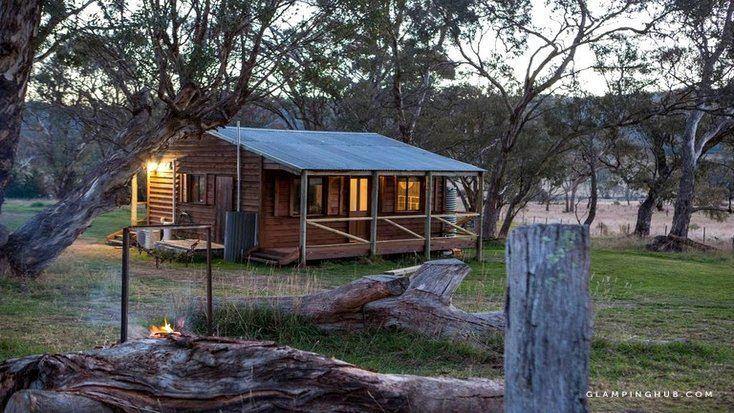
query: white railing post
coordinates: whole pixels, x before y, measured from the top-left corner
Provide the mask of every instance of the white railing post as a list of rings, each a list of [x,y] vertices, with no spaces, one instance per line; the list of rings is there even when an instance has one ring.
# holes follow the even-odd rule
[[[374,257],[377,256],[377,242],[378,220],[379,175],[377,171],[373,171],[372,175],[370,204],[371,208],[370,252],[370,256]]]
[[[306,234],[307,228],[307,212],[308,182],[308,174],[305,170],[301,172],[300,191],[300,203],[299,207],[300,229],[300,265],[305,267],[307,259],[306,256],[307,250],[306,244],[307,240]]]

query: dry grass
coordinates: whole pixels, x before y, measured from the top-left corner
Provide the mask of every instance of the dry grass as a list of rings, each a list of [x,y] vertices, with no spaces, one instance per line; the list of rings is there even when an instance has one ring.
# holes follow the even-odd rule
[[[593,240],[590,287],[595,309],[590,385],[594,390],[706,389],[715,391],[714,398],[681,400],[629,399],[593,399],[591,407],[599,411],[730,411],[734,404],[731,384],[734,380],[734,321],[734,259],[729,251],[712,254],[654,254],[643,251],[642,242],[633,237],[595,237]],[[116,342],[119,332],[120,250],[95,243],[95,238],[87,235],[67,250],[37,281],[0,280],[0,359],[32,353],[77,351]],[[346,360],[382,372],[496,377],[502,374],[501,355],[475,352],[425,338],[388,331],[353,332],[345,335],[320,333],[296,322],[281,328],[265,317],[256,323],[240,313],[232,322],[232,335],[254,330],[254,337],[269,338]],[[312,265],[308,270],[227,264],[215,260],[213,273],[216,297],[305,294],[340,285],[365,275],[416,264],[414,256],[399,261],[375,260],[349,260]],[[134,253],[131,257],[131,337],[146,334],[146,325],[160,322],[165,315],[173,322],[196,297],[203,295],[205,272],[202,262],[189,265],[166,263],[156,270],[152,258]],[[455,304],[471,312],[502,309],[506,279],[503,246],[487,245],[484,262],[468,262],[473,269],[455,293]],[[683,339],[688,343],[657,344],[648,342]],[[124,212],[118,214],[118,228],[126,219]],[[100,225],[95,232],[102,234],[106,228]],[[243,319],[250,328],[242,329]]]
[[[604,201],[599,204],[595,221],[591,228],[592,236],[597,237],[615,237],[628,234],[628,229],[633,232],[635,224],[638,203],[633,201],[629,204]],[[703,229],[706,228],[706,243],[721,248],[731,249],[734,235],[734,217],[730,217],[726,221],[720,222],[714,220],[702,213],[695,213],[692,218],[689,236],[698,241],[703,241]],[[530,203],[516,218],[517,224],[532,223],[558,222],[571,223],[578,223],[575,213],[563,213],[563,203],[550,204],[549,212],[545,210],[545,205]],[[669,230],[673,216],[672,206],[666,205],[665,211],[654,211],[651,226],[651,236],[664,235],[667,228]],[[585,201],[579,204],[578,218],[582,223],[587,213]]]

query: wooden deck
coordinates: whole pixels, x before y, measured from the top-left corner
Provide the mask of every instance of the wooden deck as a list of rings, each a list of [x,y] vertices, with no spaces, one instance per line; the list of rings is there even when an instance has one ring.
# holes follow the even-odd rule
[[[370,251],[370,244],[356,243],[349,243],[326,245],[313,245],[307,246],[306,253],[307,260],[312,260],[342,258],[362,256],[368,255]],[[424,251],[424,241],[419,239],[408,239],[404,240],[394,240],[378,241],[377,250],[378,255],[385,255],[415,252],[419,253]],[[475,238],[470,236],[457,236],[455,237],[437,237],[431,239],[431,251],[447,251],[452,249],[475,248]]]
[[[175,253],[182,253],[193,252],[194,255],[205,255],[207,244],[205,239],[178,239],[176,240],[164,240],[156,242],[156,248],[161,250],[168,251]],[[213,242],[211,244],[211,249],[213,256],[222,256],[224,249],[224,245]]]

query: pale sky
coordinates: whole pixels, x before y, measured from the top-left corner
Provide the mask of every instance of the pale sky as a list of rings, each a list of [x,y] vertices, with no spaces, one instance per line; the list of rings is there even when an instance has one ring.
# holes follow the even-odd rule
[[[533,5],[532,12],[533,24],[541,29],[544,34],[550,34],[557,25],[552,21],[553,15],[552,11],[548,8],[545,0],[532,0]],[[581,86],[584,91],[594,94],[603,94],[606,90],[606,85],[602,76],[592,70],[585,70],[579,77]],[[509,64],[515,69],[515,79],[523,79],[531,53],[542,43],[538,38],[529,37],[528,52],[518,57],[508,57],[513,60]],[[583,46],[578,49],[573,65],[577,68],[585,68],[595,63],[594,54],[588,46]],[[618,20],[614,24],[618,25],[622,24],[640,28],[649,16],[639,15],[627,20]],[[495,45],[496,41],[496,36],[486,33],[483,41],[480,50],[487,51],[497,50]],[[469,81],[486,85],[486,81],[472,73],[468,72],[466,66],[463,70],[467,76]],[[603,0],[589,0],[589,7],[593,10],[611,2]],[[86,19],[100,11],[95,4],[91,4],[84,14]],[[126,3],[128,8],[132,10],[140,6],[139,0],[133,0]],[[457,50],[449,51],[449,55],[452,59],[461,60],[461,55]],[[541,60],[539,55],[535,61]]]
[[[552,35],[557,25],[552,19],[554,16],[544,0],[532,0],[533,4],[532,13],[533,25],[539,27],[544,35]],[[578,77],[581,88],[586,92],[599,95],[607,92],[607,86],[602,75],[590,69],[581,71]],[[523,79],[532,53],[544,43],[536,37],[529,37],[527,52],[510,63],[514,70],[516,79]],[[594,54],[589,46],[585,45],[577,48],[573,65],[577,69],[588,68],[596,63]],[[609,25],[608,29],[624,26],[639,28],[643,27],[645,22],[650,20],[650,16],[646,14],[639,14],[623,19],[619,19]],[[496,42],[496,37],[486,32],[480,50],[485,51],[497,51]],[[602,0],[590,0],[589,5],[592,12],[609,3]],[[449,54],[454,59],[460,60],[462,55],[456,50]],[[487,83],[476,75],[469,75],[471,79],[483,84]],[[560,37],[565,43],[569,43],[570,37]],[[535,57],[535,62],[542,60],[542,55]],[[653,46],[648,40],[645,44],[652,47]]]

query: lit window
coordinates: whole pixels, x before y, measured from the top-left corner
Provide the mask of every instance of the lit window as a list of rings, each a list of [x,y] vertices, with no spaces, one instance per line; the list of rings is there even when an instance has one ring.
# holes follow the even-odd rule
[[[420,211],[421,207],[421,185],[420,178],[416,177],[397,177],[397,188],[396,211]]]
[[[350,178],[350,197],[349,208],[350,212],[363,212],[368,210],[368,178]]]

